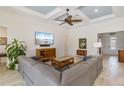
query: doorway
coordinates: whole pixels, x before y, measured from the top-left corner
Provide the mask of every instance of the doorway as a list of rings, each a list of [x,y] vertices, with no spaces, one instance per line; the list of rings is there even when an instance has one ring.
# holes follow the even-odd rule
[[[124,31],[120,31],[118,32],[114,32],[100,33],[98,35],[98,42],[99,40],[102,44],[102,46],[99,50],[99,54],[100,53],[104,55],[113,55],[111,56],[116,55],[117,57],[118,53],[119,48],[120,49],[124,49],[124,42],[123,44],[124,38]]]

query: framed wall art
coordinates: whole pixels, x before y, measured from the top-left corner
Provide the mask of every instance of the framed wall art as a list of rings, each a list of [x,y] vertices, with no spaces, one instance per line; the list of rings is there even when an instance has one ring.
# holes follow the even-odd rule
[[[0,45],[7,45],[7,38],[5,37],[0,37]]]
[[[79,48],[82,49],[86,49],[87,47],[87,39],[85,38],[79,38]]]

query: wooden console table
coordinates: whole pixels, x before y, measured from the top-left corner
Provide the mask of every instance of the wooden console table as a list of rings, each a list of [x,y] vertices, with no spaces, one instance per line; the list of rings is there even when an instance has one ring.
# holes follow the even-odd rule
[[[87,50],[79,50],[78,48],[77,53],[77,55],[83,56],[87,56]]]
[[[62,68],[66,66],[74,63],[74,58],[70,57],[61,57],[57,58],[53,58],[52,61],[52,65],[58,68]]]
[[[124,63],[124,50],[118,50],[118,61]]]
[[[4,53],[0,53],[0,57],[6,57],[6,54]]]

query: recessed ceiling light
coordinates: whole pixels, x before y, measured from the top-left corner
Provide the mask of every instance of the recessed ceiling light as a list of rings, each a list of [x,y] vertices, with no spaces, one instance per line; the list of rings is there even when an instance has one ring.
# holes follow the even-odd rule
[[[98,11],[98,9],[94,9],[94,12],[97,13]]]

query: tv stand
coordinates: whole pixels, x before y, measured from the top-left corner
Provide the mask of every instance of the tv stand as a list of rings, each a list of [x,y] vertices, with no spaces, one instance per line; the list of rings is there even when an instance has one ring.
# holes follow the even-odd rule
[[[36,49],[36,55],[37,57],[42,59],[51,60],[51,59],[56,57],[56,48],[38,48],[40,49]]]

